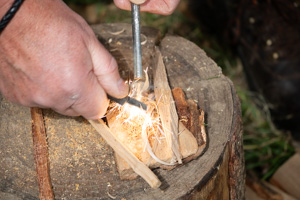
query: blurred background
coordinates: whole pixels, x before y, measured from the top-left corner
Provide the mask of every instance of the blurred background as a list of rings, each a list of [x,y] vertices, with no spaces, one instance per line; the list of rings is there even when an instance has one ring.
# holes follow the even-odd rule
[[[174,13],[169,16],[163,16],[141,12],[141,22],[143,26],[149,26],[159,29],[162,34],[176,34],[194,42],[208,54],[222,69],[224,74],[233,81],[239,97],[241,101],[244,131],[244,145],[247,176],[260,180],[269,180],[277,169],[294,154],[299,147],[300,131],[299,125],[300,101],[299,93],[300,85],[300,14],[299,10],[300,2],[291,0],[230,0],[226,1],[220,0],[181,0],[180,4]],[[72,9],[84,17],[89,24],[104,23],[131,23],[131,13],[117,8],[111,0],[64,0]]]

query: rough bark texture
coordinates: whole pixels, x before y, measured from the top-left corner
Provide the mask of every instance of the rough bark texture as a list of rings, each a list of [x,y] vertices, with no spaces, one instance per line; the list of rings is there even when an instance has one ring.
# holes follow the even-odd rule
[[[46,133],[44,124],[44,120],[42,110],[39,108],[31,108],[32,128],[33,148],[34,152],[35,164],[36,169],[39,188],[39,198],[42,200],[53,200],[54,198],[51,181],[49,168],[48,155],[48,150],[47,146]]]
[[[221,70],[199,47],[183,38],[174,36],[167,36],[160,41],[159,45],[166,67],[171,88],[179,87],[183,89],[188,99],[194,99],[205,112],[208,138],[206,151],[198,159],[169,171],[161,169],[153,170],[162,182],[162,187],[156,190],[152,189],[140,178],[128,181],[121,181],[117,172],[112,149],[108,146],[87,121],[80,117],[74,118],[62,116],[50,110],[44,110],[45,124],[48,140],[51,179],[56,199],[108,199],[112,197],[119,199],[238,199],[244,199],[244,164],[242,147],[241,116],[239,103],[232,82],[222,74]],[[0,97],[0,161],[0,193],[26,199],[38,199],[38,188],[34,166],[31,135],[31,122],[29,109],[12,104]],[[115,24],[113,25],[99,25],[93,27],[100,39],[117,59],[122,77],[127,78],[132,76],[131,66],[133,66],[132,51],[131,26],[123,24]],[[160,40],[158,30],[142,27],[142,40],[143,66],[151,68],[152,58],[155,44]]]

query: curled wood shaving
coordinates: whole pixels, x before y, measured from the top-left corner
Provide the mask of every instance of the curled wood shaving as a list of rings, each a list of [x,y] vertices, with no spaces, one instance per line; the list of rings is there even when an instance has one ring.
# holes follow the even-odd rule
[[[149,77],[147,71],[148,69],[145,70],[145,75],[146,79],[143,85],[141,92],[146,92],[149,87]]]
[[[122,30],[115,32],[111,32],[109,31],[107,32],[113,35],[118,35],[122,34],[125,30],[124,28]]]
[[[107,190],[107,195],[112,199],[116,199],[118,197],[111,195]]]
[[[141,45],[145,45],[147,42],[148,41],[146,36],[143,34],[140,35],[145,38],[142,42],[141,40]]]

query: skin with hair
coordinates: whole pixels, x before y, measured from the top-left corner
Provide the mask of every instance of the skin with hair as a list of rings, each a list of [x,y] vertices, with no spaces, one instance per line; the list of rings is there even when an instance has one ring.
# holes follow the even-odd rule
[[[128,94],[128,87],[119,75],[118,68],[116,61],[97,39],[93,31],[85,21],[60,0],[26,0],[22,5],[8,25],[0,35],[0,91],[3,96],[9,100],[24,106],[33,107],[50,108],[64,115],[76,116],[81,115],[88,119],[96,119],[101,117],[105,114],[108,104],[107,94],[118,98],[122,98]],[[168,5],[174,6],[174,3],[170,4],[162,3],[167,8],[165,12],[161,12],[161,9],[156,12],[149,2],[160,2],[156,0],[150,0],[140,6],[146,11],[164,14],[170,12]],[[0,0],[0,18],[2,18],[13,2],[13,0]],[[121,5],[120,8],[125,9],[130,5],[130,1],[115,1],[116,5]]]

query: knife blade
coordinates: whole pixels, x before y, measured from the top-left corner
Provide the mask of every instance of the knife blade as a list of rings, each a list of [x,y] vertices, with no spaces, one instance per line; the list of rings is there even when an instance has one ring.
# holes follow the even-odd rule
[[[128,103],[131,105],[133,105],[137,107],[141,108],[146,111],[147,110],[147,106],[146,104],[135,99],[128,96],[127,96],[123,98],[116,98],[109,95],[107,95],[108,99],[109,99],[121,105],[125,105],[123,104]]]

